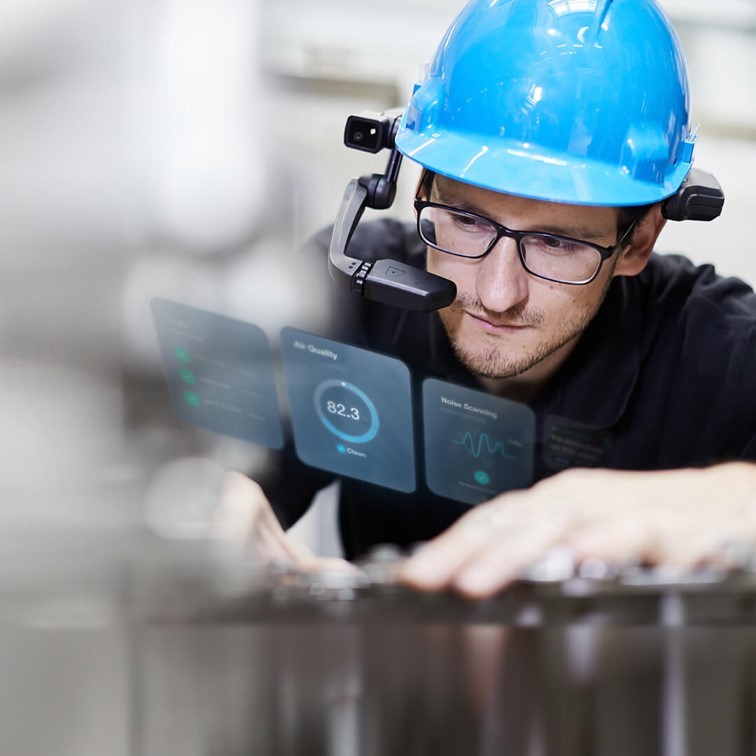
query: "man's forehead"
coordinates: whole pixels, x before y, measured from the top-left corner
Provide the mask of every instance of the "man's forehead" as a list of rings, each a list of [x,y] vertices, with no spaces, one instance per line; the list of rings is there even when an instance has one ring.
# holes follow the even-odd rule
[[[569,221],[570,231],[569,235],[587,239],[592,236],[601,236],[603,232],[602,227],[606,226],[606,233],[613,233],[618,219],[618,209],[613,207],[559,203],[497,192],[436,174],[433,181],[433,195],[438,201],[493,217],[500,212],[510,212],[515,215],[520,215],[547,220],[559,220],[560,224]]]

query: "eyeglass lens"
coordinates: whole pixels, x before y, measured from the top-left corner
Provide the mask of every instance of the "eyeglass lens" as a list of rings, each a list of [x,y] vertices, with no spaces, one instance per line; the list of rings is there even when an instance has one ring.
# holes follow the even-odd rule
[[[526,269],[536,275],[563,282],[579,283],[591,280],[601,264],[601,255],[598,250],[586,244],[545,233],[527,233],[520,235],[519,246],[522,261]],[[484,218],[448,208],[425,206],[420,211],[418,227],[423,241],[438,249],[458,256],[475,258],[485,255],[496,241],[498,234],[497,227]]]

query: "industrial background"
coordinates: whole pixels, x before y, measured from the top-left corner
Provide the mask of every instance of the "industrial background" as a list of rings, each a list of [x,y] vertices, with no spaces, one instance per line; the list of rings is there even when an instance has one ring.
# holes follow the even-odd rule
[[[383,168],[385,157],[346,150],[341,141],[348,114],[400,106],[463,0],[4,0],[0,13],[0,356],[3,418],[0,447],[0,752],[17,756],[55,752],[64,756],[246,753],[241,745],[214,746],[145,724],[144,706],[135,697],[134,635],[120,621],[134,564],[142,564],[159,542],[200,543],[210,520],[212,478],[218,468],[253,473],[266,463],[266,451],[250,444],[180,425],[169,406],[149,303],[157,295],[257,323],[273,340],[284,324],[314,330],[325,313],[298,248],[309,235],[332,221],[348,179]],[[682,39],[690,70],[693,122],[700,122],[697,163],[717,176],[727,196],[723,216],[712,224],[668,224],[658,246],[756,283],[753,211],[756,168],[756,0],[662,0]],[[325,552],[337,552],[328,498],[299,529],[298,537]],[[414,174],[407,164],[392,214],[409,218]],[[208,666],[233,671],[230,646],[214,646]],[[221,729],[219,708],[195,720]],[[218,685],[226,703],[234,700],[233,687]],[[585,6],[591,0],[552,0],[554,4]]]

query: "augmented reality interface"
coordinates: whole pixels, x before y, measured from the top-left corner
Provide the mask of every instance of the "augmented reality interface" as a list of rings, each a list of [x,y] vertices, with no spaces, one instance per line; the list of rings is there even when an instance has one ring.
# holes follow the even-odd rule
[[[433,379],[427,379],[423,385],[423,407],[427,485],[434,493],[471,504],[477,503],[505,490],[526,487],[532,482],[535,429],[535,415],[527,406],[481,392]]]
[[[252,324],[162,299],[153,299],[152,310],[164,363],[167,382],[176,414],[189,424],[277,449],[283,447],[283,436],[273,374],[270,348],[264,332]]]
[[[288,328],[282,331],[282,350],[296,451],[301,460],[313,466],[405,492],[412,492],[416,488],[410,376],[408,368],[397,359]]]
[[[536,417],[529,407],[479,391],[429,377],[422,386],[422,436],[414,430],[411,373],[405,364],[396,358],[291,328],[281,331],[281,355],[293,439],[297,456],[307,465],[410,494],[417,487],[416,442],[424,444],[426,484],[433,493],[472,505],[506,490],[528,486],[532,482]],[[152,307],[169,390],[177,416],[186,423],[276,449],[283,448],[284,433],[277,397],[272,354],[265,332],[252,324],[162,299],[154,299]]]

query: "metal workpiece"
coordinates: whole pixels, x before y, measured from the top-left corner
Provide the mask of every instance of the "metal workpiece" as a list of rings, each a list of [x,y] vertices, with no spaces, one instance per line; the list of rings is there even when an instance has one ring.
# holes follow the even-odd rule
[[[111,574],[112,582],[85,583],[66,600],[60,580],[38,579],[14,599],[6,592],[3,649],[0,661],[11,707],[3,715],[3,753],[49,752],[86,756],[108,752],[124,756],[237,756],[244,753],[271,756],[437,756],[521,754],[525,756],[707,756],[755,753],[753,692],[756,688],[756,586],[749,570],[673,572],[669,569],[585,564],[572,571],[564,554],[552,553],[510,589],[486,601],[471,601],[451,593],[419,594],[396,582],[405,554],[393,547],[380,547],[349,571],[304,572],[287,563],[263,564],[227,544],[146,540]],[[78,737],[72,740],[70,722],[81,719]],[[48,724],[45,731],[31,727],[42,715]]]
[[[667,756],[754,753],[752,692],[756,683],[756,582],[751,571],[698,570],[691,572],[628,565],[603,569],[596,563],[569,575],[564,555],[549,555],[531,574],[494,598],[474,602],[450,593],[420,594],[396,582],[405,555],[393,547],[380,547],[350,571],[305,572],[287,564],[248,564],[245,580],[234,569],[218,570],[202,601],[182,607],[162,602],[162,612],[139,624],[137,678],[142,727],[142,753],[156,756],[180,745],[182,753],[367,756],[388,754],[568,756],[661,754]]]
[[[485,600],[470,600],[451,591],[424,594],[399,583],[398,572],[406,557],[397,547],[387,545],[378,547],[350,568],[306,571],[286,562],[263,564],[209,549],[200,561],[195,553],[185,564],[179,559],[145,567],[135,581],[133,612],[144,621],[276,623],[280,622],[489,623],[528,627],[559,625],[631,625],[663,627],[727,625],[732,626],[756,625],[756,573],[750,569],[700,568],[688,571],[668,566],[610,565],[587,561],[576,568],[565,554],[553,551],[499,595]],[[678,609],[672,613],[669,608],[672,602]]]

